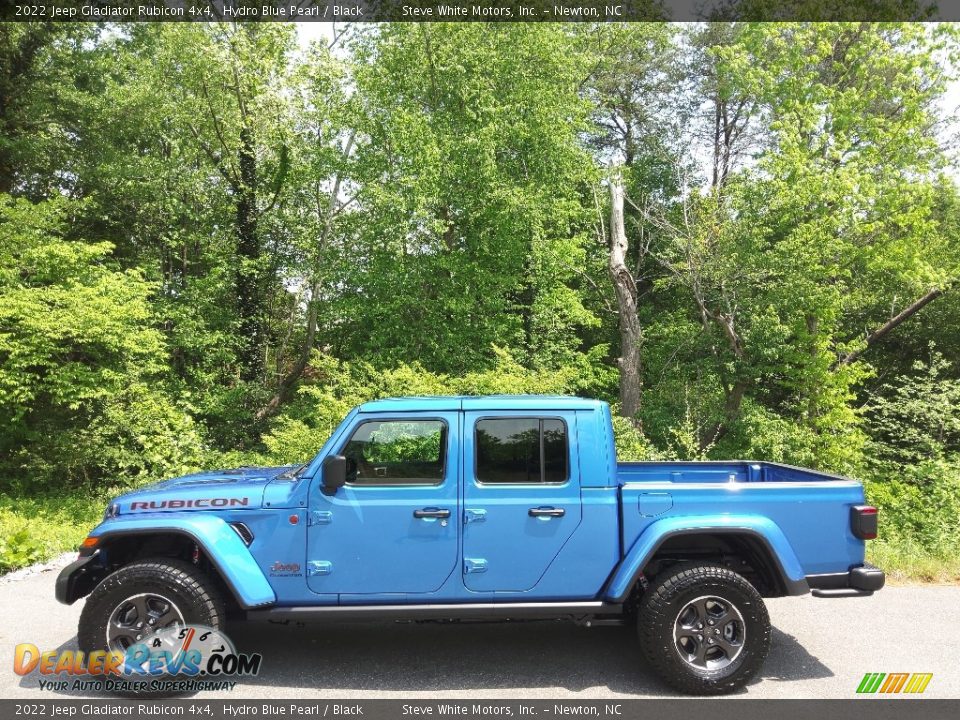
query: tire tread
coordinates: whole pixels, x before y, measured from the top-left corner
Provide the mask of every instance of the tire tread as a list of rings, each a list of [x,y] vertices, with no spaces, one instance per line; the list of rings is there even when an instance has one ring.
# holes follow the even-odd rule
[[[121,588],[128,587],[159,585],[158,592],[165,588],[173,588],[176,593],[189,600],[191,606],[180,610],[205,618],[201,623],[217,629],[223,627],[225,616],[225,606],[223,598],[215,583],[193,564],[178,559],[161,557],[141,560],[122,567],[102,580],[87,598],[81,613],[78,630],[78,642],[80,649],[87,653],[104,649],[104,612],[102,604]]]
[[[671,568],[653,581],[640,600],[637,627],[643,655],[653,670],[666,682],[681,692],[698,695],[715,695],[729,693],[745,685],[759,670],[769,650],[771,630],[768,613],[759,593],[744,577],[725,567],[714,564],[698,564],[680,569]],[[741,654],[749,652],[735,672],[728,676],[710,677],[696,674],[680,659],[672,645],[673,624],[678,610],[675,602],[680,595],[692,589],[703,588],[704,592],[730,585],[749,599],[755,626],[759,625],[761,635],[752,645],[744,648]],[[748,644],[757,632],[753,627],[747,636]],[[665,639],[664,630],[669,634],[669,643]]]

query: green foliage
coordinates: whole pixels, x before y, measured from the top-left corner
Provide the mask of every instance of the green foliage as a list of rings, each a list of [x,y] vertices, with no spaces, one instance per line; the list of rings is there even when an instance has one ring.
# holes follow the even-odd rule
[[[285,463],[306,460],[313,456],[348,412],[356,405],[369,400],[386,397],[438,395],[537,394],[562,394],[575,392],[578,378],[572,368],[565,368],[551,373],[533,371],[524,367],[506,350],[494,347],[491,351],[497,359],[493,369],[453,376],[428,371],[418,364],[401,364],[387,370],[378,369],[368,363],[347,363],[328,356],[316,355],[311,366],[311,381],[301,386],[297,398],[283,415],[275,419],[263,437],[265,453],[254,455],[229,455],[232,460],[243,458],[247,461]]]
[[[902,466],[895,471],[889,467],[878,470],[867,482],[867,498],[880,508],[880,539],[871,543],[870,551],[877,560],[888,564],[895,577],[955,582],[960,578],[960,564],[956,555],[960,540],[960,525],[956,522],[960,513],[960,457],[955,456],[948,460],[930,460]]]
[[[805,466],[850,476],[858,476],[862,470],[865,435],[860,426],[859,418],[855,415],[849,420],[824,427],[820,429],[780,416],[753,402],[749,402],[744,409],[742,436],[739,431],[735,440],[746,448],[744,456],[801,466]]]
[[[18,522],[12,519],[0,518],[0,571],[10,570],[22,567],[44,560],[52,554],[49,543],[33,534],[25,521]],[[16,530],[14,525],[22,525]]]
[[[660,458],[641,431],[629,420],[618,414],[613,417],[614,437],[618,461],[633,461],[656,460]]]
[[[866,446],[867,463],[865,472],[868,499],[881,508],[880,540],[873,551],[878,560],[887,562],[895,573],[936,581],[960,579],[960,566],[956,550],[960,544],[960,473],[960,383],[952,374],[954,365],[947,361],[931,341],[927,360],[915,360],[912,371],[879,385],[866,408],[871,433]]]
[[[637,285],[642,389],[638,418],[614,418],[618,454],[624,459],[756,458],[810,466],[868,479],[870,496],[883,507],[884,537],[873,551],[894,567],[956,560],[955,512],[960,431],[960,309],[954,285],[960,276],[960,197],[943,141],[942,94],[955,75],[958,31],[948,24],[427,24],[362,25],[350,28],[335,46],[298,47],[294,27],[265,24],[149,24],[118,26],[73,23],[0,26],[0,487],[17,495],[0,502],[2,568],[25,564],[68,546],[100,510],[100,495],[204,466],[293,462],[311,457],[351,407],[368,399],[402,394],[574,393],[618,403],[618,309],[607,272],[608,235],[602,178],[619,162],[626,186],[627,263]],[[879,340],[869,334],[935,287],[947,292]],[[87,493],[98,508],[66,509]]]
[[[595,327],[599,320],[583,305],[575,288],[590,220],[580,194],[595,175],[589,156],[577,143],[578,134],[586,129],[588,107],[578,94],[578,84],[589,70],[585,54],[573,52],[568,31],[561,26],[541,26],[535,34],[520,24],[493,28],[474,23],[452,24],[395,24],[359,33],[352,45],[357,96],[363,107],[357,122],[362,138],[356,153],[355,173],[363,219],[347,246],[345,290],[334,300],[347,325],[344,351],[388,366],[414,358],[440,372],[466,373],[495,362],[488,349],[495,344],[528,351],[540,366],[554,367],[578,355],[577,329]]]
[[[25,489],[122,475],[137,467],[141,474],[172,448],[162,442],[166,430],[151,407],[171,402],[145,384],[163,371],[165,356],[162,335],[152,327],[151,287],[136,270],[120,270],[109,259],[110,243],[65,240],[66,215],[74,209],[67,201],[52,201],[36,204],[4,197],[0,199],[0,416],[0,452],[3,458],[3,470],[13,486]],[[134,460],[124,448],[124,434],[142,438]],[[169,458],[161,466],[169,469]]]
[[[132,373],[147,373],[161,369],[161,335],[147,326],[150,319],[149,286],[137,272],[111,268],[107,259],[112,249],[110,243],[67,241],[63,236],[67,204],[53,201],[39,205],[4,197],[0,199],[0,307],[0,354],[4,358],[0,378],[0,403],[13,423],[22,420],[29,414],[52,406],[72,411],[82,410],[89,403],[117,392]]]
[[[70,438],[76,450],[74,462],[78,468],[98,468],[102,476],[122,485],[135,485],[147,480],[180,475],[200,469],[209,459],[200,430],[190,415],[176,406],[168,396],[142,383],[135,383],[100,407],[91,424]]]
[[[912,373],[881,385],[877,395],[867,407],[873,439],[869,449],[871,458],[904,467],[943,460],[949,457],[960,457],[960,379],[950,376],[955,373],[953,363],[947,361],[931,341],[929,361],[918,360],[914,362]]]
[[[90,528],[101,517],[107,495],[116,489],[111,489],[102,495],[92,495],[88,492],[74,492],[29,497],[0,494],[0,571],[6,571],[48,559],[56,554],[75,550]]]

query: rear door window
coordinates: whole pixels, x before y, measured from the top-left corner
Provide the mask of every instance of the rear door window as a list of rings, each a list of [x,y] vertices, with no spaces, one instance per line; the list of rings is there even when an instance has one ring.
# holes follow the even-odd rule
[[[565,482],[568,478],[568,446],[566,425],[560,418],[510,418],[491,418],[478,420],[475,427],[476,477],[479,483],[522,484],[556,484]]]

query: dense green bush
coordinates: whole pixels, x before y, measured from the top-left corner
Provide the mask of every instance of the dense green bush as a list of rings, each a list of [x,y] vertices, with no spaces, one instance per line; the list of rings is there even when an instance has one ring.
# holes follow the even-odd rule
[[[867,499],[880,509],[879,539],[867,544],[870,558],[898,579],[908,578],[953,582],[960,578],[960,558],[957,551],[960,543],[960,456],[947,460],[930,460],[896,468],[888,466],[883,474],[876,474],[866,482]]]
[[[110,259],[111,245],[65,239],[66,216],[78,209],[66,200],[35,204],[0,196],[0,474],[6,487],[27,493],[105,482],[124,484],[145,478],[154,478],[201,462],[202,444],[190,417],[176,406],[156,381],[164,368],[166,350],[161,333],[154,326],[150,300],[154,288],[136,271],[118,269]]]
[[[0,493],[0,572],[14,569],[47,559],[59,553],[75,550],[86,534],[102,515],[106,496],[117,490],[107,488],[102,493],[74,492],[28,497],[19,494],[15,497]]]
[[[883,383],[866,408],[867,427],[872,432],[865,448],[864,469],[868,498],[880,508],[880,539],[871,544],[875,559],[900,575],[953,580],[960,577],[960,465],[960,382],[948,376],[953,367],[931,344],[928,361],[915,361],[911,371]]]

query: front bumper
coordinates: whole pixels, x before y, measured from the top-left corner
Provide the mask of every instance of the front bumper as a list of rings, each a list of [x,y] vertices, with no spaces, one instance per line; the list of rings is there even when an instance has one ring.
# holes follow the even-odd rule
[[[81,557],[63,569],[56,580],[55,589],[55,596],[58,602],[69,605],[73,603],[78,599],[89,594],[101,579],[102,571],[97,553],[87,556]]]
[[[885,575],[882,570],[870,564],[866,564],[854,567],[843,573],[812,575],[805,577],[814,597],[841,597],[868,596],[881,589],[885,583]]]

